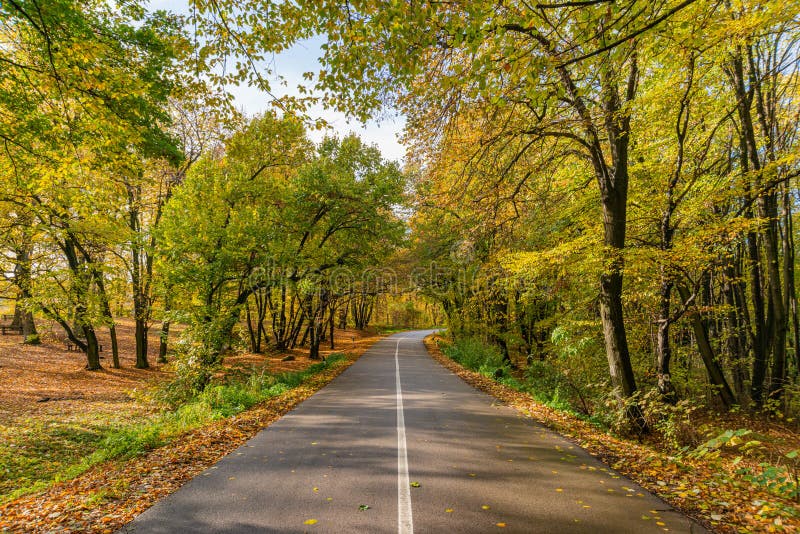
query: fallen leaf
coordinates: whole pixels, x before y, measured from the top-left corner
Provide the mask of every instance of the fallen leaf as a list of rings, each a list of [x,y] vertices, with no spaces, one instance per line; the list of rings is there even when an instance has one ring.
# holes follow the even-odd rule
[[[303,523],[306,525],[313,525],[317,523],[319,521],[315,519],[308,519]]]

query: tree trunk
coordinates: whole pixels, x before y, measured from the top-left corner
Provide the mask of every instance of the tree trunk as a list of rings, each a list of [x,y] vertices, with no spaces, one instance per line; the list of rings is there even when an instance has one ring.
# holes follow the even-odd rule
[[[724,270],[724,282],[722,290],[727,310],[724,317],[726,336],[726,341],[725,345],[732,368],[736,397],[741,405],[746,397],[746,383],[748,379],[747,364],[747,351],[745,329],[740,315],[743,304],[740,300],[736,286],[739,276],[734,259],[729,261]]]
[[[145,320],[140,317],[136,317],[135,322],[135,338],[136,360],[135,367],[141,369],[149,368],[148,356],[147,352],[148,346],[148,326]]]
[[[751,110],[751,98],[745,82],[743,51],[741,46],[737,46],[731,58],[728,70],[737,103],[737,112],[740,123],[739,147],[741,171],[744,179],[745,201],[748,205],[745,216],[752,219],[753,214],[749,206],[753,199],[753,194],[748,174],[752,169],[756,174],[756,184],[759,180],[758,175],[762,168],[759,156]],[[751,397],[758,407],[762,404],[763,400],[768,358],[768,348],[767,321],[765,317],[764,295],[758,237],[755,231],[749,231],[747,238],[753,312],[754,339],[752,344],[754,357],[751,390]],[[776,309],[771,305],[768,312],[773,315]],[[759,193],[756,186],[755,194]]]
[[[602,122],[598,121],[586,106],[586,96],[581,93],[565,67],[556,67],[562,83],[584,128],[585,142],[600,192],[604,229],[604,244],[605,268],[600,277],[600,312],[610,375],[617,392],[620,404],[625,406],[629,421],[642,432],[648,431],[641,409],[629,400],[637,390],[628,347],[622,304],[624,252],[626,232],[627,200],[629,183],[628,152],[630,137],[630,112],[627,106],[635,97],[639,75],[637,58],[635,49],[627,59],[627,67],[619,63],[619,71],[615,71],[613,63],[604,64],[599,73],[600,101],[602,105]],[[621,75],[625,67],[628,71],[627,79],[623,84]],[[606,139],[609,154],[604,153],[604,143]],[[622,85],[623,95],[619,94]]]
[[[710,383],[716,387],[719,398],[724,408],[729,409],[736,401],[734,396],[714,353],[708,338],[706,327],[699,312],[695,311],[691,314],[691,321],[700,354],[708,375]],[[678,284],[677,289],[685,305],[688,304],[691,297],[689,290],[685,286]]]
[[[250,342],[250,351],[257,354],[259,351],[259,344],[257,339],[257,332],[258,326],[254,327],[252,319],[251,307],[249,301],[245,304],[246,318],[246,322],[248,329],[248,334]]]
[[[100,362],[99,345],[94,328],[90,325],[83,325],[83,331],[86,342],[86,348],[87,364],[86,369],[92,371],[102,369]]]
[[[111,309],[102,274],[94,268],[93,275],[100,295],[103,312],[109,322],[109,331],[112,347],[112,367],[116,369],[120,369],[119,350],[114,318]]]
[[[33,314],[25,308],[25,300],[31,298],[31,258],[32,248],[28,228],[23,226],[22,246],[16,247],[15,253],[16,257],[14,268],[14,280],[18,290],[18,297],[15,304],[14,317],[11,326],[22,327],[23,343],[28,343],[38,341],[36,329]]]
[[[159,350],[158,363],[167,363],[168,340],[170,328],[170,320],[164,320],[161,327],[159,339],[160,339]]]
[[[330,350],[335,350],[335,341],[334,336],[335,332],[336,308],[332,307],[330,310],[328,323],[330,340]]]
[[[783,196],[783,213],[784,219],[783,248],[785,290],[785,308],[791,320],[793,336],[793,352],[795,373],[800,371],[800,323],[798,316],[795,275],[795,257],[793,227],[793,215],[791,197],[791,190],[787,183]]]
[[[320,342],[320,326],[317,320],[312,320],[309,324],[309,335],[310,347],[309,358],[313,360],[317,360],[321,359],[319,350]]]
[[[660,290],[660,296],[656,350],[657,357],[656,362],[657,386],[662,397],[666,402],[673,403],[677,401],[676,391],[671,379],[670,363],[672,354],[670,340],[670,333],[671,321],[670,312],[671,294],[673,283],[669,281],[664,273],[664,268],[662,265],[662,280]]]
[[[761,217],[767,220],[764,235],[764,244],[768,276],[774,333],[772,348],[772,368],[769,392],[771,398],[780,399],[783,395],[783,390],[785,383],[787,322],[782,291],[781,270],[779,261],[777,215],[777,203],[776,192],[769,194],[759,198]]]
[[[607,255],[606,262],[607,268],[600,278],[600,311],[610,376],[620,396],[620,402],[626,402],[637,390],[627,341],[622,302],[623,278],[623,262],[622,253],[625,241],[627,186],[627,167],[617,169],[619,173],[616,187],[608,186],[603,196],[604,240]],[[647,426],[640,408],[635,404],[627,403],[626,410],[630,421],[642,431],[646,431]]]

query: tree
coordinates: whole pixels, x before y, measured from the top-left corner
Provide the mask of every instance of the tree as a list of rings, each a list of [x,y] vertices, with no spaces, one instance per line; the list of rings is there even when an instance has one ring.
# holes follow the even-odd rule
[[[114,323],[105,286],[105,258],[118,243],[118,178],[127,179],[137,175],[141,157],[176,156],[175,144],[162,127],[168,120],[163,108],[171,85],[160,71],[173,59],[177,22],[163,13],[148,15],[136,4],[127,4],[119,10],[102,3],[87,5],[64,1],[59,9],[43,10],[34,2],[12,2],[3,6],[3,35],[8,39],[0,60],[8,67],[3,70],[3,88],[0,95],[3,119],[0,134],[6,145],[5,155],[14,175],[5,188],[4,200],[17,206],[32,206],[31,218],[61,251],[71,280],[60,279],[54,288],[60,288],[76,301],[72,310],[79,333],[74,332],[67,317],[47,304],[45,296],[38,295],[37,306],[61,324],[70,340],[87,353],[89,369],[99,369],[99,349],[93,323],[103,317],[111,329],[114,366],[119,366]],[[98,298],[99,311],[95,312],[92,294]],[[104,192],[107,197],[97,201]]]

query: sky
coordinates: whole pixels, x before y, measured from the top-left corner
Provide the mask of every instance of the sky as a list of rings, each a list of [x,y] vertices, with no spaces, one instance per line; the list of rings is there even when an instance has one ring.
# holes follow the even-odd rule
[[[379,121],[370,121],[365,126],[355,119],[349,120],[345,115],[317,105],[309,111],[310,118],[323,117],[333,128],[333,132],[340,137],[354,131],[366,142],[377,145],[385,158],[402,162],[405,155],[405,147],[399,143],[398,137],[402,132],[405,122],[402,117],[383,118]],[[303,72],[317,72],[322,68],[317,60],[321,54],[320,45],[324,43],[324,39],[320,37],[301,42],[270,60],[275,74],[282,76],[286,82],[286,86],[279,84],[276,76],[268,77],[273,92],[276,96],[291,95],[298,95],[296,88],[299,84],[308,84],[302,77]],[[236,97],[236,105],[251,114],[264,110],[269,106],[269,96],[263,93],[255,87],[231,87],[230,92]],[[309,136],[316,142],[324,137],[325,131],[310,131]]]
[[[356,119],[349,120],[345,115],[317,105],[308,112],[311,119],[324,118],[333,128],[328,131],[309,131],[309,137],[317,143],[327,134],[334,134],[340,137],[352,132],[358,134],[366,143],[377,145],[384,158],[397,161],[402,164],[405,154],[405,147],[398,141],[405,123],[404,117],[385,117],[378,121],[374,120],[363,125]],[[324,43],[322,36],[313,39],[302,41],[286,51],[268,58],[271,67],[274,72],[272,76],[265,77],[270,83],[273,94],[277,96],[291,95],[298,96],[296,88],[299,84],[307,83],[302,77],[303,72],[318,72],[321,68],[317,59],[321,56],[320,45]],[[228,89],[235,96],[235,106],[250,116],[270,108],[270,96],[254,87],[242,86],[233,86]],[[162,9],[175,12],[188,13],[188,5],[186,0],[151,0],[149,6],[151,10]],[[285,79],[286,85],[278,84],[277,74]]]

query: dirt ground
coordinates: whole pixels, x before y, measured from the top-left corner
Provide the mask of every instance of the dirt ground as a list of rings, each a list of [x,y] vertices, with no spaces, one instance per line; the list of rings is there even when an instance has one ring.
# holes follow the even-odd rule
[[[169,365],[156,364],[158,349],[158,330],[154,328],[150,331],[149,355],[150,369],[134,369],[134,322],[129,319],[118,319],[117,334],[120,350],[121,369],[111,369],[110,364],[110,339],[107,329],[99,330],[98,336],[103,348],[102,370],[90,372],[85,370],[85,353],[66,350],[64,342],[59,340],[47,324],[40,325],[39,329],[43,342],[40,346],[23,345],[21,335],[0,335],[0,424],[12,423],[17,418],[58,416],[67,417],[96,409],[123,414],[134,408],[134,392],[148,387],[171,376]],[[271,373],[302,369],[310,365],[307,349],[296,349],[283,353],[234,355],[226,358],[225,365],[235,368],[267,367]],[[376,333],[345,330],[336,332],[336,351],[331,351],[327,342],[321,348],[322,354],[357,351],[375,341]],[[281,361],[288,353],[296,356],[294,361]]]

